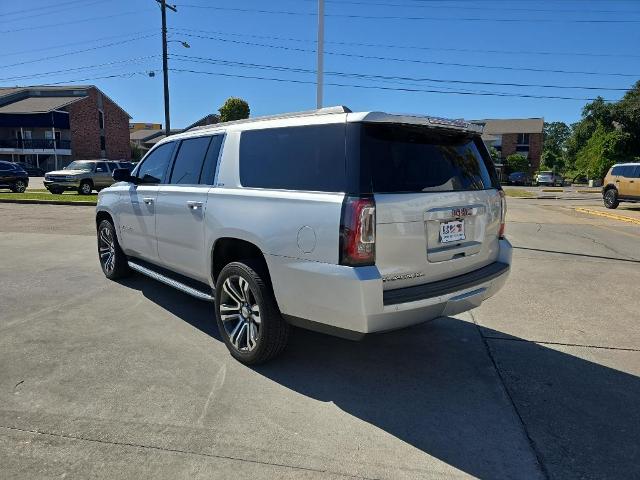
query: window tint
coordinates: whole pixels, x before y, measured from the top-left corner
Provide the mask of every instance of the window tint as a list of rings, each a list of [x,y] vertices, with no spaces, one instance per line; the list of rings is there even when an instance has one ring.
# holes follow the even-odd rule
[[[13,170],[13,167],[8,163],[4,162],[0,162],[0,171],[6,171]]]
[[[205,156],[211,137],[198,137],[200,138],[186,139],[181,142],[177,153],[169,183],[172,184],[198,184]]]
[[[466,133],[437,131],[419,126],[384,124],[365,124],[361,126],[360,144],[361,182],[362,188],[375,192],[416,192],[476,190],[496,188],[497,182],[487,167],[491,161],[483,156],[481,141]]]
[[[174,146],[173,141],[159,146],[149,153],[141,163],[137,170],[136,175],[143,183],[161,183],[165,172],[170,161]]]
[[[640,165],[636,166],[635,165],[635,170],[632,175],[634,179],[635,178],[640,178]]]
[[[346,191],[345,156],[345,124],[340,124],[321,125],[254,130],[242,132],[240,147],[240,177],[242,186],[281,189],[338,192]]]
[[[108,167],[106,162],[99,162],[95,164],[95,172],[101,171],[101,173],[108,173],[109,171]]]
[[[208,150],[205,162],[200,179],[201,184],[213,185],[220,151],[224,136],[222,135],[215,135],[212,140]]]
[[[612,168],[611,175],[612,175],[616,176],[621,175],[622,167],[620,166],[616,166]]]

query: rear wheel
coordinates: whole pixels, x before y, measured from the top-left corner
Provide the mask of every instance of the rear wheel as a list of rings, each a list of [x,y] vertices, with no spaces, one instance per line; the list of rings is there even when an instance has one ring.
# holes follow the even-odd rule
[[[12,188],[12,191],[16,193],[24,193],[27,187],[26,182],[23,180],[17,180],[14,184]]]
[[[619,203],[617,190],[615,188],[611,188],[605,192],[603,198],[603,202],[605,207],[609,209],[614,209],[618,207]]]
[[[62,194],[63,192],[63,190],[59,188],[58,188],[53,187],[49,188],[50,193],[55,194]]]
[[[92,182],[84,180],[86,181],[82,181],[80,185],[78,190],[79,194],[86,195],[92,194],[91,193],[93,189],[93,187]]]
[[[127,276],[130,272],[125,254],[121,249],[119,245],[114,226],[109,220],[102,220],[98,227],[98,251],[100,264],[106,277],[113,280]]]
[[[216,318],[220,333],[232,356],[242,363],[248,365],[253,365],[265,362],[280,354],[287,344],[290,327],[281,316],[271,288],[266,280],[267,274],[258,262],[248,260],[240,262],[232,262],[224,267],[216,282],[215,302]]]

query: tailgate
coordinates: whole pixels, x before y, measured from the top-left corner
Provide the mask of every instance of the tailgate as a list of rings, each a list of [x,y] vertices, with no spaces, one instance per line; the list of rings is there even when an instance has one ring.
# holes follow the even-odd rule
[[[470,272],[496,261],[499,253],[498,236],[501,208],[498,190],[477,190],[479,191],[388,194],[376,194],[376,264],[384,280],[384,289],[394,289],[437,281]]]

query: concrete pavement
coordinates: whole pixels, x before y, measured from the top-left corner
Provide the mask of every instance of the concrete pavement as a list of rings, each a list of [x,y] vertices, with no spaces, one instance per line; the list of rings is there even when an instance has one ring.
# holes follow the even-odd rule
[[[92,207],[0,205],[0,478],[47,478],[65,475],[75,478],[448,478],[630,478],[639,476],[640,439],[637,400],[640,396],[640,311],[636,302],[640,273],[640,227],[576,213],[569,202],[510,199],[507,232],[516,249],[512,275],[504,290],[473,312],[354,343],[299,330],[282,358],[252,370],[232,360],[218,336],[211,307],[138,275],[118,284],[104,279],[97,264]]]

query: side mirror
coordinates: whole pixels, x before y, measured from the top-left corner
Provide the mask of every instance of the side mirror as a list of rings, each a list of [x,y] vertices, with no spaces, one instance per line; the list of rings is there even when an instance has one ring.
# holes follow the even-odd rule
[[[112,177],[116,183],[122,181],[132,183],[137,183],[136,178],[131,176],[131,170],[127,168],[118,168],[113,171]]]

